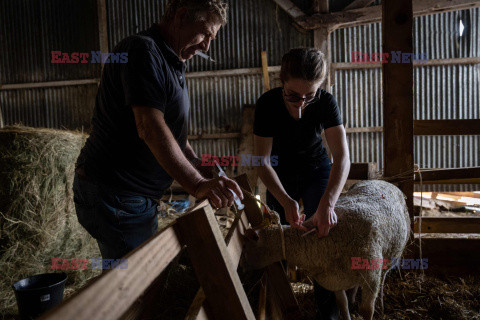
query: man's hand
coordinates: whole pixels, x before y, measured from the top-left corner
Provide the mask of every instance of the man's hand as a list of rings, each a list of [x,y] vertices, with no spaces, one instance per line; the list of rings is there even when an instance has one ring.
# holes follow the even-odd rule
[[[223,176],[218,178],[212,179],[206,179],[200,182],[198,186],[194,195],[197,199],[201,199],[208,198],[213,206],[217,208],[228,207],[232,206],[234,200],[234,196],[229,189],[230,189],[243,201],[243,194],[241,189],[235,181]]]
[[[298,202],[290,198],[286,203],[282,205],[284,209],[287,222],[294,228],[306,231],[308,231],[308,229],[302,225],[305,219],[305,215],[299,215],[299,207]]]
[[[319,208],[315,214],[313,218],[313,222],[317,229],[317,233],[318,237],[323,237],[329,235],[329,230],[333,228],[337,223],[337,216],[335,212],[333,207],[323,206],[319,206]]]

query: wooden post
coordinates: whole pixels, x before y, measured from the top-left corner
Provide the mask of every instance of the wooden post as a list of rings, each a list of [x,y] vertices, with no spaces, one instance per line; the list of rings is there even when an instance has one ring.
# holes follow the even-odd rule
[[[0,108],[0,128],[3,128],[4,127],[4,123],[2,114],[1,105]]]
[[[236,270],[234,263],[233,263],[211,207],[207,206],[178,218],[176,227],[179,235],[183,243],[187,245],[187,249],[196,273],[198,279],[205,293],[208,307],[215,319],[224,319],[227,314],[229,319],[255,319],[254,315]]]
[[[384,175],[388,177],[413,171],[414,166],[413,157],[413,65],[411,61],[404,63],[384,63],[382,67],[383,75],[383,89],[384,113],[383,117],[384,139]],[[383,52],[400,51],[404,53],[413,53],[412,33],[413,17],[412,0],[384,0],[382,4],[383,16],[382,22]],[[407,197],[407,204],[413,227],[413,180],[414,176],[412,172],[398,185]]]
[[[100,50],[102,53],[106,53],[109,51],[108,38],[107,19],[106,0],[97,0],[97,12],[98,16],[99,34],[99,40]],[[104,66],[104,62],[102,61],[101,65],[102,71]]]
[[[267,53],[266,51],[262,51],[261,53],[262,67],[262,71],[264,79],[264,82],[265,92],[270,90],[270,82],[268,70],[268,64]]]
[[[255,167],[249,166],[241,165],[242,161],[242,157],[252,156],[254,152],[253,129],[254,116],[255,110],[255,106],[251,105],[246,105],[243,110],[242,115],[241,140],[239,150],[239,156],[240,154],[238,169],[238,175],[247,174],[250,184],[255,188],[257,181],[258,177],[257,172]]]

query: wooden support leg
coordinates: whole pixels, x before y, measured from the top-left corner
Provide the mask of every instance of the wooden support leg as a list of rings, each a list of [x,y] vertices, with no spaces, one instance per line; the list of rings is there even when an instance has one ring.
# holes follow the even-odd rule
[[[183,216],[177,220],[176,228],[180,238],[187,248],[198,279],[205,293],[207,305],[212,312],[214,319],[224,319],[228,314],[228,319],[255,319],[254,315],[231,258],[227,251],[227,247],[217,223],[211,206],[207,206]]]

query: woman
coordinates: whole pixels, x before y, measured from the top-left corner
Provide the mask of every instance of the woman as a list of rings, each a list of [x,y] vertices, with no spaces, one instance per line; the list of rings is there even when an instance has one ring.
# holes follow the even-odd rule
[[[262,95],[257,102],[255,113],[254,130],[255,154],[269,160],[272,155],[277,157],[277,166],[269,164],[258,168],[258,174],[267,188],[267,205],[279,213],[283,225],[289,223],[292,227],[307,230],[302,224],[305,219],[313,216],[313,223],[318,237],[326,236],[337,223],[337,218],[334,208],[349,173],[350,163],[345,132],[337,102],[331,94],[320,88],[326,77],[327,63],[322,52],[313,48],[298,48],[291,50],[283,56],[280,77],[283,86],[271,90]],[[317,309],[317,319],[338,319],[338,313],[334,293],[329,291],[314,283]],[[333,158],[333,166],[326,151],[322,144],[321,131],[323,130]],[[300,215],[298,201],[302,198],[305,215]]]

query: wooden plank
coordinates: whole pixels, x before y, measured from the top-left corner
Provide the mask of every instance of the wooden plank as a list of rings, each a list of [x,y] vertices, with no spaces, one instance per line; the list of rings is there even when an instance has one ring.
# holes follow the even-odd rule
[[[352,180],[367,180],[376,179],[377,177],[377,164],[373,162],[369,162],[367,163],[351,163],[350,170],[349,174],[347,179]]]
[[[260,282],[259,295],[258,307],[257,314],[257,320],[266,320],[267,294],[267,275],[265,272],[262,277]]]
[[[428,181],[424,181],[423,183],[424,185],[437,184],[480,184],[480,178],[470,178],[466,179],[456,179],[442,180]],[[420,182],[419,181],[415,181],[415,184],[420,184]]]
[[[181,250],[181,246],[174,230],[171,227],[153,236],[124,257],[128,262],[128,269],[113,269],[106,272],[59,305],[45,314],[41,319],[110,319],[119,319],[135,302]]]
[[[301,17],[305,15],[302,10],[299,9],[292,1],[288,0],[272,0],[285,11],[293,18],[295,19]]]
[[[198,279],[206,295],[206,302],[215,319],[223,319],[225,315],[229,315],[229,319],[255,319],[254,315],[237,273],[236,268],[228,252],[228,250],[211,207],[207,206],[186,214],[178,219],[176,225],[177,231],[183,243],[187,245],[187,249]]]
[[[97,8],[99,32],[99,39],[100,51],[103,53],[108,53],[109,51],[108,38],[107,23],[107,19],[106,0],[97,0]],[[102,59],[102,61],[101,66],[104,67],[104,63]]]
[[[456,196],[472,198],[480,199],[480,192],[476,193],[477,192],[448,192],[448,194],[456,195]]]
[[[55,87],[59,87],[79,85],[89,85],[94,84],[98,85],[101,79],[82,79],[80,80],[54,81],[48,82],[27,83],[11,84],[0,84],[0,90],[12,90],[32,88],[40,88]]]
[[[270,82],[268,70],[268,64],[267,53],[266,51],[262,51],[261,54],[262,67],[262,71],[263,75],[265,92],[270,90]]]
[[[422,258],[428,259],[428,267],[424,272],[431,274],[457,275],[464,274],[473,274],[477,275],[480,270],[480,239],[443,238],[422,238]],[[418,238],[414,242],[410,242],[407,252],[412,252],[405,257],[419,258]]]
[[[238,266],[243,248],[243,236],[245,232],[245,226],[248,226],[248,221],[244,212],[243,212],[240,217],[235,219],[230,230],[225,238],[225,242],[233,264],[235,270]],[[185,320],[190,320],[199,319],[201,314],[208,314],[205,310],[204,302],[206,297],[204,292],[202,288],[200,288],[197,293],[195,297],[193,302],[189,308]]]
[[[422,170],[421,171],[421,178],[424,183],[430,182],[434,182],[450,180],[467,179],[471,179],[480,178],[480,167],[472,167],[470,168],[448,169]],[[415,181],[418,182],[420,181],[420,176],[415,172]]]
[[[271,265],[266,268],[267,274],[267,278],[269,279],[267,287],[271,289],[278,294],[279,303],[282,307],[284,314],[298,311],[298,304],[284,270],[280,262],[278,262]],[[249,222],[254,228],[263,222],[263,215],[261,209],[257,206],[257,201],[246,193],[244,193],[244,202],[245,208],[244,210]],[[248,181],[247,177],[245,175],[234,178],[240,186],[248,191],[252,191]]]
[[[445,135],[480,135],[480,119],[467,119],[463,120],[414,120],[414,135],[420,136]]]
[[[480,217],[422,217],[422,233],[480,233]],[[414,230],[415,234],[419,232],[419,217],[415,217]]]
[[[384,141],[384,177],[390,177],[412,171],[414,167],[413,150],[413,68],[412,63],[388,63],[383,65],[383,93],[384,109],[383,113]],[[412,4],[411,0],[383,0],[382,5],[383,12],[382,31],[383,50],[387,52],[394,51],[413,52],[412,34],[413,23]],[[413,172],[412,179],[399,183],[399,187],[407,197],[407,206],[413,221]]]
[[[241,138],[241,133],[239,132],[236,132],[232,133],[228,133],[210,134],[192,135],[188,135],[188,140],[196,140],[215,139],[237,139]]]
[[[263,71],[262,68],[242,68],[238,69],[231,69],[211,71],[194,72],[186,73],[186,79],[194,78],[215,77],[232,76],[247,75],[251,75],[262,74]],[[271,66],[267,68],[269,73],[279,73],[281,69],[281,66]]]
[[[355,133],[372,132],[383,132],[383,127],[356,127],[354,128],[347,128],[345,129],[347,134],[351,133]]]
[[[268,281],[267,286],[272,288],[276,294],[277,299],[280,306],[283,314],[288,318],[295,318],[299,310],[298,302],[297,301],[282,265],[280,261],[266,267]]]
[[[461,65],[480,64],[480,57],[466,57],[464,58],[440,59],[431,59],[424,62],[417,60],[413,62],[414,69],[415,68],[430,66],[438,66],[457,65]],[[383,63],[379,62],[350,62],[348,63],[332,63],[330,66],[331,69],[336,70],[344,70],[365,69],[369,69],[382,68]]]
[[[254,143],[253,126],[255,115],[255,106],[251,105],[245,105],[242,111],[241,139],[238,153],[241,155],[254,155]],[[253,166],[238,166],[238,175],[247,174],[249,181],[254,188],[257,184],[258,176],[256,168]]]
[[[374,0],[355,0],[352,2],[343,9],[344,11],[351,10],[355,9],[364,8],[368,6],[374,2]]]
[[[382,22],[382,5],[378,5],[369,7],[345,11],[335,12],[328,14],[317,14],[310,16],[302,16],[295,19],[295,22],[305,29],[315,29],[326,25],[330,25],[335,28],[344,28],[378,22]],[[478,7],[480,7],[480,1],[476,0],[413,0],[413,15],[414,17],[444,12],[462,10]]]

